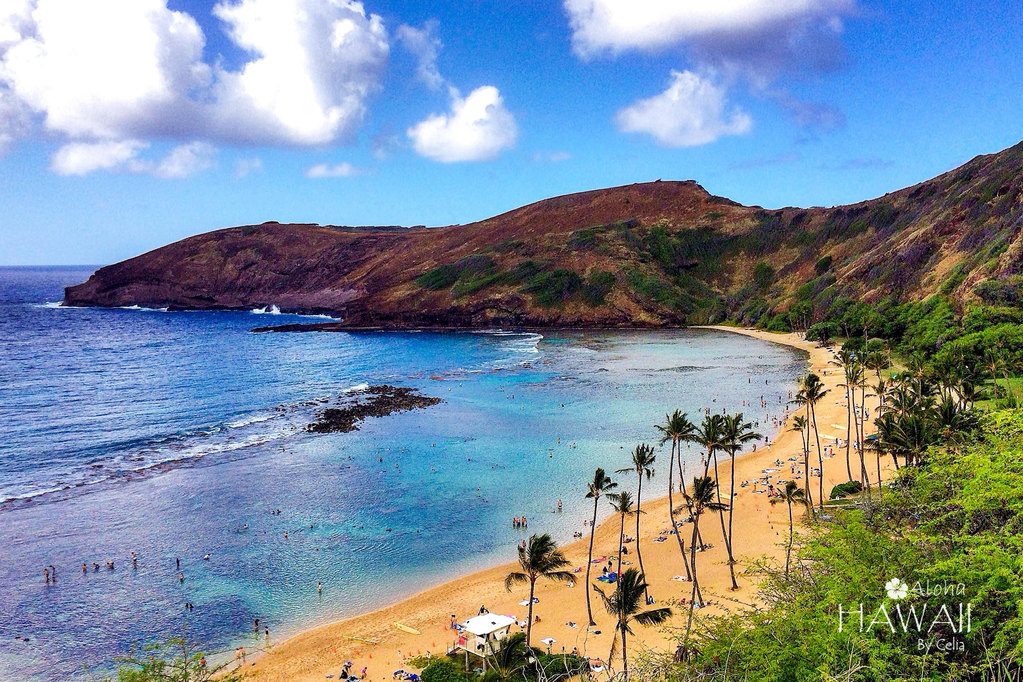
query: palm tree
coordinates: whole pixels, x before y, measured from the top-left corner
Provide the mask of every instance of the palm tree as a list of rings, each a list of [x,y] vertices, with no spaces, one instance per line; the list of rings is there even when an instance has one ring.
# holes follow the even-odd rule
[[[709,468],[711,459],[722,446],[721,424],[722,416],[718,414],[706,415],[694,436],[692,440],[704,448],[707,454],[705,462],[704,476],[709,475]]]
[[[522,572],[510,572],[505,579],[506,590],[511,591],[512,584],[528,582],[530,586],[526,634],[526,647],[530,646],[531,629],[533,622],[533,604],[536,580],[542,577],[550,580],[569,581],[573,578],[571,572],[561,570],[570,564],[548,533],[540,535],[532,534],[525,545],[518,548],[518,559]]]
[[[791,430],[800,432],[803,450],[804,480],[804,494],[813,520],[816,520],[816,513],[814,509],[810,485],[809,446],[809,425],[805,417],[801,415],[794,417]]]
[[[703,476],[709,475],[711,461],[714,461],[714,478],[718,479],[717,452],[724,447],[722,430],[723,418],[721,414],[707,414],[697,431],[693,440],[704,448],[706,452]],[[723,514],[720,518],[723,540],[727,546],[729,541],[726,531]],[[702,545],[703,543],[702,534],[699,538]]]
[[[682,443],[691,441],[695,438],[696,426],[687,418],[687,414],[676,410],[671,414],[666,416],[665,425],[655,425],[662,434],[661,445],[670,440],[672,444],[672,450],[669,462],[669,488],[668,492],[669,508],[669,515],[683,561],[687,578],[691,577],[688,561],[685,552],[684,542],[675,519],[675,511],[673,499],[674,473],[676,453],[680,453]]]
[[[798,486],[794,481],[788,481],[783,491],[781,492],[780,499],[785,501],[788,507],[790,526],[790,531],[786,554],[785,576],[789,577],[790,557],[793,543],[794,529],[794,525],[792,507],[793,503],[802,504],[807,504],[805,493]],[[772,504],[776,501],[772,499]]]
[[[483,677],[484,682],[502,682],[509,680],[521,679],[520,673],[525,667],[529,658],[530,650],[525,643],[526,637],[524,633],[518,632],[502,640],[499,648],[489,656],[489,662],[491,667]]]
[[[656,459],[652,447],[644,442],[636,446],[632,454],[632,467],[628,467],[618,470],[618,473],[626,473],[634,470],[638,478],[638,485],[636,503],[636,550],[640,571],[645,574],[641,551],[641,544],[640,521],[642,484],[645,476],[648,480],[654,476],[653,465]]]
[[[845,389],[847,406],[847,429],[846,462],[848,480],[853,481],[851,469],[851,445],[853,440],[852,431],[852,424],[855,396],[851,394],[854,381],[854,374],[858,367],[853,354],[843,349],[838,354],[839,362],[843,368],[845,383],[839,385]]]
[[[1008,373],[1008,364],[1005,360],[1000,348],[996,349],[989,348],[984,350],[983,362],[990,375],[997,396],[999,372],[1005,378],[1005,398],[1009,407],[1015,407],[1015,395],[1011,390],[1011,386]]]
[[[733,527],[733,513],[731,505],[734,501],[735,489],[735,465],[734,458],[747,442],[761,438],[761,434],[754,432],[751,423],[743,421],[743,412],[726,416],[722,419],[722,435],[723,449],[728,453],[732,460],[730,470],[730,488],[728,514],[728,526],[726,548],[728,556],[728,562],[733,591],[738,589],[734,569],[735,561],[732,549]],[[718,488],[718,502],[721,503],[720,488]]]
[[[801,399],[806,405],[809,411],[812,425],[814,430],[821,474],[819,482],[819,491],[818,502],[820,510],[823,511],[823,488],[824,484],[823,477],[823,457],[818,427],[815,414],[815,407],[829,391],[824,385],[819,376],[811,372],[803,379],[800,393]]]
[[[696,556],[697,537],[699,533],[699,520],[705,511],[718,511],[729,506],[716,501],[716,482],[709,477],[695,477],[693,484],[693,489],[691,494],[684,491],[685,500],[693,521],[693,530],[690,551],[690,561],[693,586],[691,592],[689,619],[686,635],[687,640],[693,617],[693,612],[697,598],[703,603],[702,591],[699,586]]]
[[[618,558],[617,573],[621,573],[623,542],[624,540],[624,524],[626,516],[633,516],[638,514],[633,504],[630,491],[624,490],[617,493],[611,493],[607,495],[615,512],[619,514],[621,519],[618,548]]]
[[[867,389],[867,383],[863,365],[857,362],[854,366],[854,370],[847,380],[851,391],[852,401],[850,408],[853,412],[853,422],[855,427],[858,452],[860,463],[861,482],[868,499],[871,497],[869,476],[865,460],[864,444],[865,434],[865,401]],[[857,389],[860,393],[860,404],[858,410],[854,404]]]
[[[878,381],[882,381],[882,371],[890,368],[890,351],[886,349],[871,352],[867,354],[863,361],[864,366],[869,370],[874,371]]]
[[[623,680],[628,680],[627,643],[627,635],[633,633],[631,626],[632,621],[644,626],[661,624],[672,615],[671,608],[660,608],[640,611],[641,606],[640,601],[647,590],[647,584],[643,574],[630,567],[616,582],[615,591],[607,596],[599,587],[593,586],[600,595],[609,614],[616,618],[615,632],[620,635],[623,670]],[[613,657],[617,636],[609,656],[609,662]]]
[[[592,562],[595,528],[595,523],[597,518],[598,502],[602,494],[605,494],[618,486],[605,473],[604,468],[596,468],[593,479],[588,485],[588,489],[585,498],[592,498],[594,502],[593,515],[591,523],[591,533],[586,575],[586,599],[588,619],[591,626],[595,624],[592,615],[589,581]]]

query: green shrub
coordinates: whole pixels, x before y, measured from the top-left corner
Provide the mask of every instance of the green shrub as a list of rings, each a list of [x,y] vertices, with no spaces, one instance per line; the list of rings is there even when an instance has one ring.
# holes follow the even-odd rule
[[[432,290],[438,290],[451,287],[458,279],[460,271],[456,264],[445,264],[433,269],[422,275],[416,278],[415,282],[421,287]]]
[[[603,305],[607,296],[613,288],[616,279],[614,273],[607,271],[594,271],[589,274],[582,291],[583,300],[589,305],[594,307]]]
[[[830,499],[839,499],[860,493],[863,489],[862,483],[858,481],[848,481],[834,486],[830,494]]]
[[[578,250],[582,250],[591,249],[597,245],[597,232],[598,228],[592,227],[574,231],[569,237],[568,244],[571,249]]]
[[[1023,276],[1011,276],[1004,279],[993,279],[985,280],[975,287],[974,292],[983,300],[988,303],[1017,306],[1023,303]]]
[[[837,335],[838,331],[838,326],[832,322],[819,322],[809,327],[805,335],[807,340],[817,342],[824,344],[828,343],[831,339]]]
[[[439,658],[424,669],[421,674],[422,682],[466,682],[469,678],[450,658]]]
[[[560,268],[549,272],[541,272],[530,279],[523,291],[531,294],[538,305],[549,307],[565,302],[580,290],[583,285],[583,278],[574,271]]]
[[[753,283],[755,288],[761,292],[766,292],[774,282],[775,278],[775,271],[766,261],[758,261],[754,267],[753,272]]]
[[[496,264],[490,257],[482,255],[471,255],[463,258],[454,263],[441,265],[416,278],[415,282],[421,287],[432,290],[441,290],[451,287],[457,283],[462,285],[456,295],[462,295],[475,292],[497,281],[496,272]]]
[[[542,653],[537,656],[538,665],[545,674],[543,679],[549,682],[557,682],[579,676],[588,667],[585,658],[569,654],[550,654]],[[527,669],[527,678],[531,680],[539,677]]]

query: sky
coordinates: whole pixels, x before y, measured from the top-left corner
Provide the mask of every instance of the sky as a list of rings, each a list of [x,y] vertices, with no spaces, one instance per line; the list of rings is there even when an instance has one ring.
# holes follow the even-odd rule
[[[1016,1],[759,0],[465,0],[452,1],[346,0],[0,0],[0,265],[106,264],[209,230],[270,220],[345,225],[443,225],[476,221],[549,196],[658,179],[694,179],[712,193],[763,207],[838,205],[868,199],[932,177],[981,154],[995,152],[1023,140],[1023,3]]]

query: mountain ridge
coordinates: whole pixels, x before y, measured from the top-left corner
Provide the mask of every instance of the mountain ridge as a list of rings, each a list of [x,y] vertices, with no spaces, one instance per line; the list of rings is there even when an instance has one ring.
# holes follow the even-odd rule
[[[762,209],[711,194],[693,180],[638,183],[551,197],[472,223],[431,228],[355,227],[268,223],[227,228],[190,237],[96,271],[87,282],[66,288],[65,305],[168,307],[178,309],[247,309],[276,305],[284,312],[327,314],[343,318],[343,326],[407,327],[552,326],[667,326],[732,320],[757,324],[783,316],[789,327],[804,327],[818,320],[838,300],[919,300],[940,293],[961,304],[992,293],[1013,293],[1020,284],[1023,219],[1023,142],[999,152],[980,156],[936,177],[861,203],[833,207]]]

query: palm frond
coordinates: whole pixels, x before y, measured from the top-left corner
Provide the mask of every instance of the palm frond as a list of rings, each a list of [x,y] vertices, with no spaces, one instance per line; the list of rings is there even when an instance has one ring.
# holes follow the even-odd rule
[[[526,574],[519,572],[512,572],[505,577],[504,584],[507,591],[511,591],[512,586],[517,583],[522,583],[529,582],[529,578]]]
[[[645,626],[660,624],[672,616],[672,609],[665,607],[634,614],[633,619],[638,623]]]

